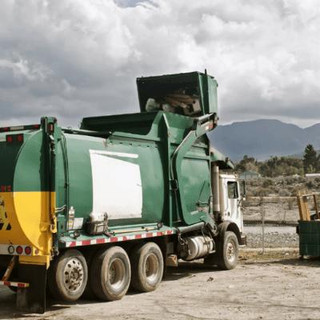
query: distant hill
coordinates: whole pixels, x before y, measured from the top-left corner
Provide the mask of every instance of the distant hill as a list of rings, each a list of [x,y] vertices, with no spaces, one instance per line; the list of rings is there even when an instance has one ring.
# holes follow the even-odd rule
[[[312,144],[315,149],[320,149],[320,123],[304,129],[292,124],[284,123],[278,120],[254,120],[256,121],[237,122],[227,125],[221,125],[208,134],[210,140],[214,147],[216,148],[234,161],[238,161],[242,159],[244,155],[252,156],[259,160],[264,160],[274,156],[285,156],[303,153],[304,149],[307,144]]]

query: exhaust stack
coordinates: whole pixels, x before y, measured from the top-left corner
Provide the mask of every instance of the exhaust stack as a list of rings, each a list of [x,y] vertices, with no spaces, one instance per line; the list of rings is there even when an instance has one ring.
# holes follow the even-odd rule
[[[213,213],[216,218],[220,213],[220,202],[219,197],[220,199],[219,184],[219,168],[216,164],[212,164],[211,177],[212,194],[213,198]]]

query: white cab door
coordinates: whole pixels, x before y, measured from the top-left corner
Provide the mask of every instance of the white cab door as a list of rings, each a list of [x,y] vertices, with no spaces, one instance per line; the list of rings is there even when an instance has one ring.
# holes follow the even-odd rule
[[[234,179],[222,179],[224,180],[222,184],[224,189],[224,198],[223,196],[224,204],[224,211],[223,209],[224,220],[227,220],[232,221],[237,224],[241,232],[243,229],[243,222],[241,209],[240,204],[240,190],[238,181]]]

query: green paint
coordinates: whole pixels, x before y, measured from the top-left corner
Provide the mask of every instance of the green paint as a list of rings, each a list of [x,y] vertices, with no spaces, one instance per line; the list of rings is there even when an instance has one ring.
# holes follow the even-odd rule
[[[198,72],[192,72],[188,73],[148,77],[142,77],[137,79],[137,85],[141,112],[146,112],[146,104],[148,99],[161,97],[167,94],[173,93],[182,89],[186,90],[190,94],[194,94],[200,97],[201,111],[201,115],[213,113],[217,113],[217,88],[218,84],[214,78],[206,74]]]
[[[80,130],[61,129],[53,118],[42,118],[41,129],[32,131],[28,130],[21,131],[24,135],[24,142],[20,145],[9,145],[5,142],[0,142],[0,154],[2,165],[0,169],[0,184],[12,184],[15,191],[46,191],[55,190],[58,222],[58,238],[63,235],[67,237],[67,224],[70,207],[74,208],[76,218],[82,218],[85,223],[93,209],[93,192],[90,150],[134,154],[138,157],[120,159],[115,155],[108,156],[138,165],[140,169],[142,188],[142,218],[111,219],[108,224],[112,228],[126,228],[130,226],[142,226],[159,222],[169,227],[189,225],[204,221],[211,221],[208,214],[211,191],[210,167],[213,160],[227,167],[231,165],[227,159],[217,151],[210,148],[206,133],[216,125],[217,112],[216,93],[217,83],[213,78],[205,74],[195,72],[173,76],[143,78],[137,79],[141,113],[87,118],[83,119]],[[155,112],[144,112],[145,101],[152,95],[168,92],[185,84],[200,97],[202,118],[193,118],[178,114],[161,111]],[[6,136],[5,132],[0,134],[0,139]],[[85,238],[85,232],[82,228],[81,235]],[[111,195],[105,194],[106,198]],[[122,202],[126,201],[124,196]]]

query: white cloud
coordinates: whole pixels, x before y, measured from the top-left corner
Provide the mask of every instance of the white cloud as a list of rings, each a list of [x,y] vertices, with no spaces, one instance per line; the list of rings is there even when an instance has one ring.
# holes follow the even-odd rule
[[[318,32],[320,28],[320,3],[316,0],[273,0],[269,1],[257,0],[204,0],[185,3],[179,0],[156,0],[148,1],[126,0],[72,0],[40,1],[3,0],[0,15],[0,107],[1,113],[0,126],[23,121],[39,121],[40,116],[48,114],[57,116],[63,125],[77,125],[83,116],[139,111],[135,83],[136,76],[209,69],[209,73],[215,76],[219,83],[220,119],[225,122],[258,118],[275,118],[304,125],[320,122],[320,62],[318,58],[320,47]]]

